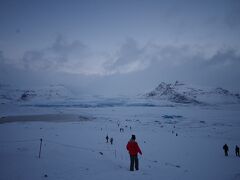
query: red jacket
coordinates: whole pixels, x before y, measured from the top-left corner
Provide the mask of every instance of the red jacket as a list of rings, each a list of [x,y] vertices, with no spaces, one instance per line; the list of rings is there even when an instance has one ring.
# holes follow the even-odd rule
[[[139,153],[142,155],[141,149],[139,147],[137,142],[133,140],[130,140],[126,146],[127,150],[128,150],[130,155],[134,156],[138,154]]]

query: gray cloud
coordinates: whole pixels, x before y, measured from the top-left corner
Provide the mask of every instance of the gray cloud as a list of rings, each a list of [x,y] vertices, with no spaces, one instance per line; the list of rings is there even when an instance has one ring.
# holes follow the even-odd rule
[[[208,60],[206,64],[208,65],[215,66],[229,66],[233,65],[240,64],[240,56],[239,51],[238,53],[236,49],[222,49],[224,50],[220,50],[210,58]]]
[[[159,66],[170,66],[175,67],[180,66],[189,62],[194,62],[197,60],[203,61],[206,60],[214,55],[216,50],[210,50],[204,46],[192,45],[161,45],[154,43],[150,42],[144,45],[140,45],[138,42],[133,39],[127,39],[126,41],[106,63],[105,66],[105,70],[111,72],[114,74],[118,73],[123,74],[136,72],[145,70],[154,65],[158,63]]]
[[[119,73],[121,74],[130,73],[146,69],[151,61],[151,58],[148,57],[148,47],[142,47],[133,39],[128,38],[125,43],[124,42],[121,46],[112,57],[108,59],[108,61],[104,64],[105,70],[111,74]]]
[[[189,46],[185,45],[181,46],[177,46],[167,45],[163,46],[152,43],[149,43],[142,45],[133,39],[129,38],[113,53],[107,52],[103,53],[99,53],[91,51],[90,48],[79,41],[67,42],[62,36],[58,36],[51,46],[41,50],[33,50],[25,52],[18,65],[26,69],[37,70],[41,69],[51,71],[64,72],[72,74],[95,75],[127,74],[145,70],[150,67],[153,62],[158,61],[175,66],[195,56],[199,53],[199,48]]]
[[[25,52],[22,58],[16,63],[16,60],[8,60],[3,56],[3,52],[0,51],[0,62],[3,63],[17,66],[27,70],[38,71],[61,72],[71,74],[95,75],[106,76],[116,74],[126,74],[147,71],[154,65],[160,69],[166,68],[173,69],[180,69],[184,67],[190,71],[196,67],[199,69],[220,69],[229,66],[239,65],[239,52],[233,48],[224,48],[219,49],[208,46],[198,45],[162,45],[150,42],[142,45],[133,39],[128,39],[113,53],[108,52],[100,53],[91,51],[89,47],[79,41],[68,42],[64,37],[58,36],[51,46],[40,50],[34,50]]]
[[[134,55],[130,53],[129,57],[133,57],[140,58],[139,62],[144,62],[144,68],[133,72],[129,74],[128,79],[133,79],[133,84],[140,79],[144,82],[145,85],[156,84],[160,81],[169,81],[182,80],[190,83],[214,86],[221,86],[235,88],[240,88],[238,83],[237,83],[240,76],[240,51],[236,48],[226,47],[218,48],[209,46],[195,45],[188,45],[174,46],[172,45],[164,46],[152,43],[149,43],[141,47],[139,44],[135,44],[133,47],[138,49],[131,52],[139,53],[140,51],[140,56]],[[127,57],[121,62],[125,65],[138,60],[133,60],[132,58],[128,58],[128,53],[123,53],[122,57]],[[118,67],[125,67],[119,62],[114,64]],[[121,58],[118,58],[120,62]],[[117,66],[119,64],[121,66]],[[144,60],[140,59],[143,58]]]
[[[71,43],[68,43],[64,37],[60,35],[56,38],[56,39],[51,48],[46,49],[51,52],[51,51],[57,54],[61,57],[64,57],[59,61],[67,61],[69,56],[71,56],[71,54],[77,54],[81,57],[78,58],[80,58],[87,54],[86,53],[88,50],[87,46],[82,43],[81,42],[76,40]]]
[[[115,54],[112,55],[104,65],[106,72],[110,72],[110,74],[114,74],[118,73],[123,74],[136,72],[141,71],[147,69],[156,62],[161,62],[164,66],[164,64],[168,64],[173,66],[177,66],[178,64],[182,64],[186,61],[192,59],[200,54],[203,56],[207,56],[208,52],[204,52],[204,47],[185,45],[178,46],[170,45],[161,45],[154,43],[149,42],[141,46],[136,40],[132,39],[127,39],[125,43],[122,44]]]
[[[42,50],[30,51],[26,52],[20,61],[5,58],[2,51],[0,51],[0,81],[6,82],[11,81],[17,84],[28,84],[51,83],[55,82],[84,87],[87,92],[101,93],[105,93],[109,94],[115,92],[132,93],[148,91],[153,88],[161,81],[173,82],[177,80],[203,85],[218,86],[240,88],[238,81],[240,76],[240,51],[236,48],[223,47],[219,49],[208,46],[192,45],[162,45],[154,43],[141,44],[133,39],[128,39],[114,52],[110,56],[110,53],[94,53],[89,48],[78,41],[69,42],[60,36],[52,45]]]
[[[33,70],[41,69],[59,71],[64,71],[64,67],[66,71],[70,70],[71,66],[75,66],[75,68],[78,68],[83,63],[85,59],[88,55],[88,50],[87,46],[83,44],[79,41],[74,41],[70,43],[67,42],[62,36],[58,36],[55,41],[51,46],[44,49],[38,50],[33,50],[25,52],[22,59],[20,61],[20,65],[27,69],[35,69]]]

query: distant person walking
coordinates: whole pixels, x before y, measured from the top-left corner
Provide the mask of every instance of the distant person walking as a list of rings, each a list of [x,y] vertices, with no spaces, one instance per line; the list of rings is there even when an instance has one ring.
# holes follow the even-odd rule
[[[227,144],[226,143],[223,147],[225,155],[226,156],[228,156],[228,153],[229,149]]]
[[[109,138],[107,134],[106,139],[107,144],[108,142]]]
[[[239,156],[239,148],[236,144],[235,150],[236,156]]]
[[[110,143],[113,144],[113,138],[111,136],[110,141]]]
[[[130,171],[134,171],[134,167],[135,165],[135,169],[138,170],[139,170],[139,166],[138,155],[139,152],[142,156],[142,152],[138,145],[138,143],[134,140],[136,140],[136,136],[134,135],[133,134],[127,145],[126,146],[127,150],[129,151],[130,157]]]

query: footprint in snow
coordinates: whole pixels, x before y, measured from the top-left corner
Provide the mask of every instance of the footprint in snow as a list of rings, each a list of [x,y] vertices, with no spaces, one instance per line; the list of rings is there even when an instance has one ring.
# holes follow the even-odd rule
[[[174,164],[170,163],[165,163],[165,166],[169,166],[178,168],[182,168],[180,167],[182,166]]]

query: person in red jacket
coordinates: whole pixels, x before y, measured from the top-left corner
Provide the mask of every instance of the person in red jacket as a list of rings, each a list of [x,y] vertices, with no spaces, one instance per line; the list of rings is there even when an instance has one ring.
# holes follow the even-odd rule
[[[139,148],[138,143],[134,140],[136,140],[136,136],[134,135],[133,134],[130,140],[126,146],[127,150],[129,151],[130,157],[130,171],[134,171],[134,166],[135,164],[135,169],[137,170],[139,169],[138,154],[139,152],[142,155],[141,149]]]

